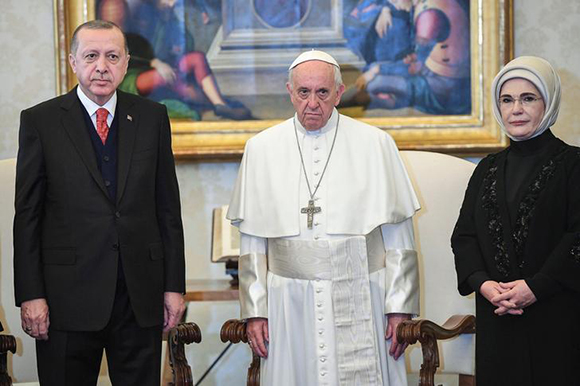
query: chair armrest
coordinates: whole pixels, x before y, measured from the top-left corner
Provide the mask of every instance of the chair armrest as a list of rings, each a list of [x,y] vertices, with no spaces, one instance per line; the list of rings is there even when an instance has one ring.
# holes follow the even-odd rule
[[[184,344],[200,343],[202,339],[201,331],[195,323],[182,323],[169,330],[167,342],[170,356],[169,361],[173,376],[173,382],[168,385],[171,386],[188,386],[193,385],[193,378],[190,366],[189,366],[185,355]]]
[[[245,321],[234,319],[230,319],[223,324],[220,333],[221,341],[225,343],[230,342],[234,344],[241,342],[248,343],[248,340],[246,332],[246,325]],[[252,361],[248,369],[247,378],[247,386],[259,386],[260,382],[260,357],[258,356],[252,351]]]
[[[8,352],[16,353],[17,346],[15,337],[11,335],[0,335],[0,386],[12,386],[12,381],[7,370],[7,358]]]
[[[453,315],[441,326],[429,320],[423,319],[405,321],[400,324],[397,329],[397,337],[399,342],[413,344],[419,341],[421,345],[423,360],[420,371],[420,386],[434,386],[434,376],[440,364],[437,340],[443,340],[452,338],[462,334],[471,334],[475,333],[475,328],[476,318],[472,315]]]

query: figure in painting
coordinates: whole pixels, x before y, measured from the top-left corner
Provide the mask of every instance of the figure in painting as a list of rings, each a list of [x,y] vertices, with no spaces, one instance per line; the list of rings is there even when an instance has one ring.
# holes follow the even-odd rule
[[[377,60],[366,67],[365,71],[357,80],[355,86],[345,92],[341,107],[360,106],[370,109],[376,108],[393,109],[413,107],[427,114],[465,114],[471,111],[469,3],[464,0],[403,0],[394,2],[392,6],[398,9],[409,9],[413,19],[412,37],[414,46],[413,52],[400,59]],[[390,33],[388,28],[386,35]]]
[[[216,80],[210,68],[204,52],[194,50],[194,38],[186,26],[184,0],[145,0],[133,1],[130,7],[124,0],[102,0],[98,10],[101,18],[112,21],[124,27],[126,31],[131,57],[128,73],[120,87],[124,91],[144,96],[167,105],[171,118],[180,118],[200,119],[201,112],[212,109],[218,117],[236,120],[252,119],[251,112],[239,102],[228,100],[221,94]],[[200,10],[203,22],[207,25],[209,17],[204,0],[198,0],[197,6]]]
[[[376,62],[396,61],[402,59],[413,51],[412,28],[412,0],[360,0],[351,12],[344,19],[344,31],[348,47],[360,57],[369,65]]]

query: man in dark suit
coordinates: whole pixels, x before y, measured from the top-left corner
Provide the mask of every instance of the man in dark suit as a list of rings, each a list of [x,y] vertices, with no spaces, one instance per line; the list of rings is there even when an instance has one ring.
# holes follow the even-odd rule
[[[169,120],[164,106],[117,90],[126,72],[129,59],[124,34],[115,24],[102,21],[92,21],[79,26],[73,35],[69,60],[80,85],[67,94],[22,111],[17,166],[14,231],[14,264],[16,304],[21,307],[22,328],[37,341],[37,359],[41,385],[96,385],[103,351],[106,351],[110,376],[114,385],[159,385],[160,373],[161,332],[176,325],[184,311],[184,245],[179,195],[171,144]]]

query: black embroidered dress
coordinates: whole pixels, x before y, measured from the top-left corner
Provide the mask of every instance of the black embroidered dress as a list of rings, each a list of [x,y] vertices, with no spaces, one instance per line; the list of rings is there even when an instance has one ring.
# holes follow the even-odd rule
[[[573,371],[580,362],[580,149],[567,145],[548,130],[541,135],[528,141],[512,142],[510,147],[501,152],[484,158],[477,167],[469,183],[458,221],[451,240],[455,257],[459,292],[464,296],[476,291],[477,332],[476,337],[476,385],[484,386],[580,385],[580,377],[574,377]],[[494,315],[495,307],[479,294],[478,289],[485,280],[508,282],[523,278],[537,298],[537,302],[526,308],[522,316]]]

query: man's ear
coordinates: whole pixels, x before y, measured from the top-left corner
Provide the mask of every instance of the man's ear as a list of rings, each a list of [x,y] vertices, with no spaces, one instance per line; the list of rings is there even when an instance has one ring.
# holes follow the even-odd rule
[[[76,73],[76,61],[75,57],[71,54],[69,54],[69,63],[72,69],[73,73],[77,74]]]

